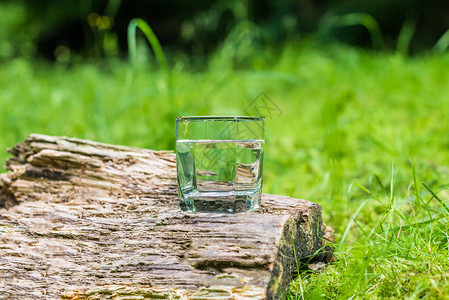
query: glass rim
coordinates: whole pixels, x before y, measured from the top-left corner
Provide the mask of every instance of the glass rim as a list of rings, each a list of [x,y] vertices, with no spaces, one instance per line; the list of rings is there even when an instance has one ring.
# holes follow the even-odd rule
[[[264,116],[223,116],[211,115],[209,116],[180,116],[176,117],[176,121],[199,121],[203,120],[218,121],[224,120],[227,121],[236,120],[257,121],[262,121],[266,120]]]

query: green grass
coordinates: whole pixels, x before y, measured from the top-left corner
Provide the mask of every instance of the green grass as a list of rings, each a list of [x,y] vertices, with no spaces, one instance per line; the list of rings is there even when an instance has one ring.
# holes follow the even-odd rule
[[[174,119],[176,115],[231,114],[245,114],[245,107],[263,91],[282,109],[282,114],[268,117],[266,127],[266,152],[264,171],[264,192],[274,193],[308,199],[322,205],[325,222],[336,229],[335,262],[320,273],[304,272],[292,284],[289,297],[293,299],[428,298],[445,298],[449,289],[448,217],[445,184],[449,184],[449,54],[410,57],[380,52],[367,52],[339,45],[319,46],[291,43],[281,48],[260,50],[256,53],[237,49],[232,54],[226,46],[207,59],[207,65],[201,70],[194,71],[186,57],[175,53],[168,55],[171,67],[170,82],[155,62],[149,63],[141,58],[134,68],[126,62],[115,61],[77,65],[69,67],[15,59],[0,64],[0,150],[12,146],[34,132],[47,134],[73,136],[106,142],[156,149],[174,149]],[[437,201],[421,183],[425,183],[437,193]],[[3,150],[0,154],[0,165],[6,160]]]

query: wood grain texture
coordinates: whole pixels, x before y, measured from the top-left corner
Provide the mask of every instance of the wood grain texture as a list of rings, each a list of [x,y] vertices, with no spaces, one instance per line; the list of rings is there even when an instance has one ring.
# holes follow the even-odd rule
[[[263,194],[261,209],[257,212],[233,214],[205,213],[185,213],[180,211],[177,196],[175,155],[168,151],[157,151],[110,145],[84,140],[62,137],[54,137],[35,134],[8,151],[14,156],[7,161],[8,174],[0,174],[0,233],[0,295],[14,299],[46,298],[87,299],[281,299],[296,270],[295,252],[298,259],[310,257],[321,249],[325,240],[331,238],[332,230],[322,223],[320,206],[311,202],[282,196]],[[322,250],[314,259],[328,262],[332,254]]]

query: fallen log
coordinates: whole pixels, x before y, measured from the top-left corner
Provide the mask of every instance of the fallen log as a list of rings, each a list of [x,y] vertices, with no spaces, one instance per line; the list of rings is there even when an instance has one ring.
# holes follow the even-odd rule
[[[25,141],[8,150],[14,156],[7,161],[8,173],[0,174],[0,221],[0,295],[15,299],[44,298],[85,299],[123,298],[132,299],[281,299],[296,271],[297,260],[330,261],[331,253],[323,248],[325,240],[331,238],[332,230],[321,222],[321,206],[311,202],[282,196],[263,194],[261,210],[255,212],[234,214],[212,213],[186,213],[180,211],[177,196],[175,155],[169,151],[156,151],[104,144],[86,140],[33,134]]]

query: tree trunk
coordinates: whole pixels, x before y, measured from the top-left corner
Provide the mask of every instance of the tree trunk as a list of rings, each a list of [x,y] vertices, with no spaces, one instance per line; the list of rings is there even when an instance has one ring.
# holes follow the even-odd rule
[[[282,297],[296,271],[298,260],[330,261],[331,252],[321,250],[325,240],[331,238],[331,230],[322,223],[320,206],[311,202],[282,196],[263,194],[261,210],[255,212],[234,214],[214,213],[188,213],[180,211],[177,196],[175,155],[168,151],[157,151],[110,145],[84,140],[33,134],[28,139],[8,151],[14,156],[7,161],[8,174],[0,174],[0,233],[0,295],[16,299],[43,298],[85,299],[123,298],[130,299],[150,298],[159,299],[278,299]]]

